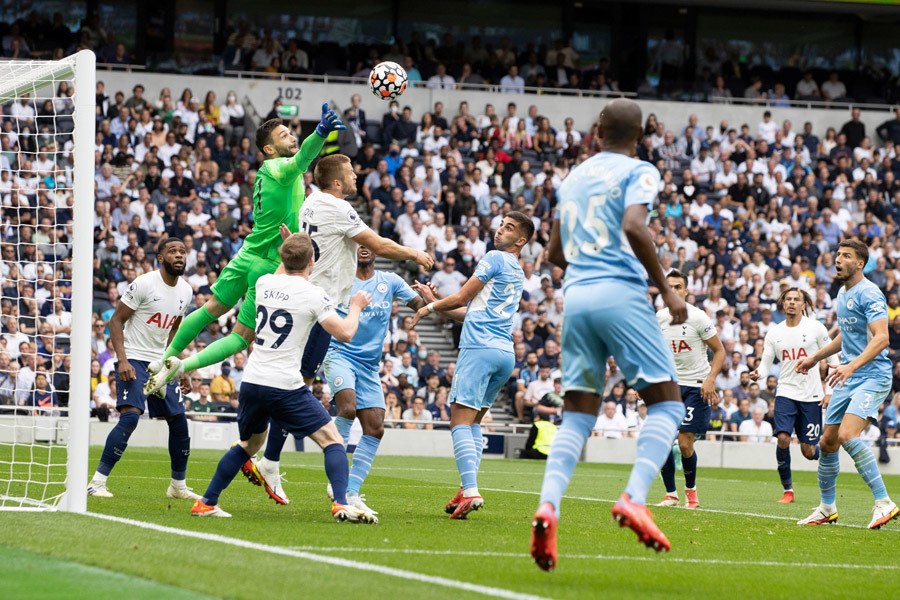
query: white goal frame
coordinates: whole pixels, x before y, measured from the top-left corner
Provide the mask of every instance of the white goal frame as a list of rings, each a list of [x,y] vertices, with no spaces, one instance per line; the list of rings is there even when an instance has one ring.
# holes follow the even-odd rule
[[[58,61],[10,61],[6,64],[21,62],[21,68],[0,82],[0,104],[65,79],[72,79],[75,89],[73,119],[74,123],[72,157],[73,193],[72,284],[69,406],[67,418],[59,418],[68,421],[65,491],[55,505],[24,501],[22,506],[0,505],[0,510],[29,511],[58,510],[80,513],[87,512],[87,489],[90,412],[90,351],[93,280],[94,145],[95,117],[96,60],[93,52],[86,50]]]

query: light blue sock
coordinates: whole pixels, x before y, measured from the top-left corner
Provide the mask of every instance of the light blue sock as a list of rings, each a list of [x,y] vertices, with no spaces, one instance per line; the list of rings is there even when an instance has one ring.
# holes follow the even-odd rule
[[[376,453],[380,443],[380,439],[367,435],[363,435],[357,445],[353,455],[352,466],[350,470],[347,492],[348,495],[358,495],[361,487],[367,476],[371,468]]]
[[[474,423],[471,427],[472,435],[476,453],[476,471],[480,471],[480,465],[482,457],[484,444],[481,427],[479,423]]]
[[[876,501],[889,498],[886,489],[874,455],[866,443],[858,437],[850,440],[844,443],[843,447],[853,459],[857,470],[864,481],[870,488]]]
[[[473,488],[477,488],[477,456],[474,442],[472,438],[472,430],[470,426],[464,425],[457,425],[451,429],[451,434],[453,442],[454,454],[463,489],[466,490]]]
[[[563,415],[563,421],[557,433],[552,442],[545,469],[539,504],[549,502],[553,507],[559,518],[561,499],[567,488],[569,481],[580,458],[583,447],[597,420],[596,415],[578,412],[566,411]]]
[[[820,489],[821,503],[827,505],[833,505],[835,501],[836,479],[839,472],[839,452],[832,453],[821,451],[818,467],[818,481]]]
[[[349,443],[350,431],[354,420],[337,416],[334,421],[337,429],[343,438],[345,451]]]
[[[637,456],[625,492],[633,503],[642,505],[646,503],[646,498],[650,487],[672,450],[672,442],[677,428],[686,413],[683,401],[676,401],[664,401],[648,406],[648,416],[640,432],[637,443]]]

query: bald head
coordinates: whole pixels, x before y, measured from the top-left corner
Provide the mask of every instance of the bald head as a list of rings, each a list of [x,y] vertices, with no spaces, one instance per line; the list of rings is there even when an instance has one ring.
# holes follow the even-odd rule
[[[604,141],[604,145],[629,145],[634,146],[640,138],[642,131],[642,125],[641,121],[642,115],[640,107],[634,101],[623,98],[617,98],[608,103],[601,112],[600,119],[600,135]]]

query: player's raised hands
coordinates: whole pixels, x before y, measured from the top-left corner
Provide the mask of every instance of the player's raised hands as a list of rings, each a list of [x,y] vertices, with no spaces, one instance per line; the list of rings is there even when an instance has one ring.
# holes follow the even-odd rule
[[[436,288],[433,283],[429,282],[425,284],[422,284],[418,282],[414,282],[411,287],[415,292],[419,294],[426,303],[430,303],[437,300],[436,293]]]
[[[124,361],[119,361],[118,366],[118,373],[120,381],[131,381],[136,379],[136,375],[134,367],[126,360]]]
[[[351,297],[350,306],[357,308],[361,311],[367,307],[371,300],[371,295],[368,293],[363,291],[359,291]]]
[[[279,232],[283,241],[286,241],[292,233],[286,224],[281,224],[279,227]]]
[[[316,133],[321,137],[325,138],[333,131],[342,130],[346,130],[346,126],[342,122],[334,110],[329,109],[327,103],[322,103],[322,115],[320,123],[316,126]]]
[[[670,288],[663,292],[662,293],[662,297],[665,304],[669,309],[672,325],[678,325],[684,323],[687,318],[687,306],[684,300],[679,296]]]

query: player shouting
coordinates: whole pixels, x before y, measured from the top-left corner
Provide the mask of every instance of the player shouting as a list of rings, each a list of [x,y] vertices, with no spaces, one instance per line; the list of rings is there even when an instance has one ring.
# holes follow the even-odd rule
[[[890,392],[892,381],[892,366],[887,350],[889,339],[886,300],[878,287],[862,275],[869,256],[868,248],[863,242],[853,239],[840,242],[835,261],[836,279],[843,283],[836,300],[837,315],[840,332],[833,341],[796,365],[797,372],[805,374],[821,360],[840,351],[841,365],[827,365],[833,370],[827,377],[827,383],[834,389],[825,417],[818,471],[821,502],[811,515],[797,523],[815,525],[836,522],[838,517],[835,501],[836,478],[839,472],[839,450],[842,446],[853,459],[857,470],[872,492],[875,502],[869,528],[877,529],[898,516],[900,510],[889,498],[874,455],[860,435],[866,428],[870,419],[876,419],[879,407]]]

